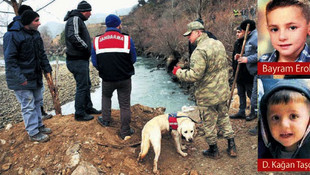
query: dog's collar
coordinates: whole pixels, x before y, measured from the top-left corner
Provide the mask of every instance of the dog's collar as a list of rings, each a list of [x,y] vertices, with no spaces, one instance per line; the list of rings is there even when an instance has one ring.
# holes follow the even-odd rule
[[[188,116],[178,116],[177,113],[170,113],[172,114],[168,114],[169,128],[170,132],[172,130],[177,130],[178,126],[177,118],[186,117]]]

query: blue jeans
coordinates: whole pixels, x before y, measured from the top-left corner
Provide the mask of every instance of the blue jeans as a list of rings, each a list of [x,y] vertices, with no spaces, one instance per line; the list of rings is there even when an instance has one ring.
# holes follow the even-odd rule
[[[89,73],[89,61],[87,60],[67,60],[66,63],[67,63],[67,67],[74,77],[76,82],[75,106],[75,114],[81,115],[85,115],[85,111],[92,108],[93,106],[92,102],[91,101],[90,93],[91,83]]]
[[[40,106],[44,107],[42,106],[44,106],[43,95],[45,90],[44,83],[43,84],[43,85],[41,89],[42,97],[42,101],[41,99]]]
[[[40,101],[41,103],[43,96],[42,98],[41,88],[37,88],[39,89],[31,90],[15,90],[15,94],[17,98],[21,105],[21,110],[26,130],[29,135],[29,136],[33,136],[40,132],[39,131],[38,128],[42,126],[43,126],[42,120],[42,116],[40,106]]]

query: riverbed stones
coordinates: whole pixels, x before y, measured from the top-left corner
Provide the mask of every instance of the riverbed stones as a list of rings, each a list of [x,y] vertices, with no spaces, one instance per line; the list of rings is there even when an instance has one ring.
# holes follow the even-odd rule
[[[6,163],[4,164],[3,164],[1,168],[2,168],[3,171],[5,171],[9,170],[12,164],[10,163]]]
[[[84,174],[91,175],[99,175],[99,173],[97,169],[90,163],[88,162],[82,161],[79,166],[75,169],[71,175],[80,175]]]
[[[36,168],[36,169],[32,171],[30,175],[46,175],[45,171],[41,168]]]

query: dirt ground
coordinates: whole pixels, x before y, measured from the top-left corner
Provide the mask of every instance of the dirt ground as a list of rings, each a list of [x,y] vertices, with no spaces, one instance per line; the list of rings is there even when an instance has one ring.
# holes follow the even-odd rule
[[[81,162],[87,162],[93,165],[100,174],[153,174],[152,169],[154,154],[152,148],[142,163],[136,162],[140,149],[141,131],[145,123],[152,118],[164,112],[160,109],[152,109],[138,104],[131,107],[132,115],[132,119],[131,126],[135,129],[135,133],[132,138],[126,141],[121,140],[118,136],[120,126],[119,111],[113,109],[112,114],[113,121],[111,127],[104,128],[94,120],[86,122],[79,122],[75,121],[73,115],[63,116],[55,116],[51,119],[44,121],[45,125],[53,130],[49,142],[43,143],[30,142],[24,128],[23,123],[13,124],[12,128],[8,130],[4,129],[0,131],[0,162],[1,174],[35,174],[37,168],[47,174],[71,174]],[[232,158],[226,154],[227,140],[223,138],[219,138],[218,142],[221,158],[217,160],[206,158],[201,154],[201,151],[208,148],[203,136],[198,134],[193,143],[187,143],[189,156],[185,157],[179,155],[174,147],[174,143],[169,134],[163,136],[162,143],[162,149],[158,165],[160,174],[232,174],[256,174],[257,141],[257,137],[248,135],[248,130],[256,125],[257,121],[246,122],[245,120],[231,120],[236,135],[235,139],[238,151],[238,158]],[[72,163],[72,155],[78,156],[77,163]],[[237,105],[233,103],[232,105],[233,109]],[[231,113],[237,112],[232,109]]]

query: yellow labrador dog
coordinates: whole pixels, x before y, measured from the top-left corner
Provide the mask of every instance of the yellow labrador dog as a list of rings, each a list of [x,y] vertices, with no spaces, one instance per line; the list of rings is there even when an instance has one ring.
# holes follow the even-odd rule
[[[175,142],[176,149],[178,153],[185,157],[188,155],[181,150],[187,148],[181,145],[182,135],[187,142],[192,142],[194,137],[195,123],[191,119],[187,117],[186,113],[180,112],[176,114],[165,114],[157,116],[152,119],[146,123],[142,131],[142,135],[141,150],[139,154],[138,161],[141,161],[147,154],[151,143],[155,152],[155,156],[153,166],[153,172],[158,173],[157,163],[160,155],[161,147],[161,140],[162,134],[171,130],[171,134]],[[173,118],[170,117],[175,117]]]

